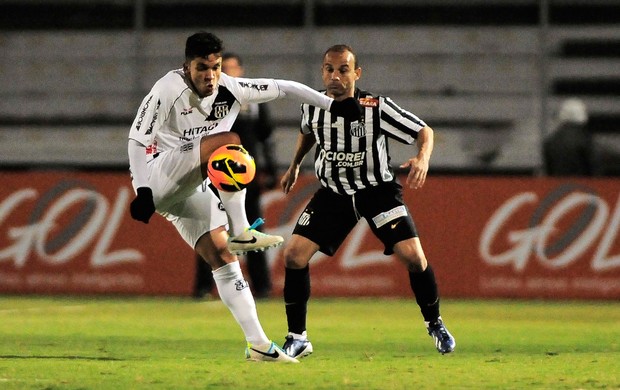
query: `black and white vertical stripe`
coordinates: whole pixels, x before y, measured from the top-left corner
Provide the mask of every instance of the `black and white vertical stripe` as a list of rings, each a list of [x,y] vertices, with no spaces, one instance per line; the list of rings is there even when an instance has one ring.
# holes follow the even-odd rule
[[[315,158],[315,172],[322,185],[340,194],[352,194],[361,189],[394,180],[394,173],[391,166],[387,138],[392,138],[406,144],[412,144],[425,123],[415,115],[399,107],[388,97],[372,95],[366,91],[356,90],[356,98],[361,99],[365,111],[361,122],[350,122],[341,117],[336,117],[329,112],[307,104],[302,104],[302,116],[301,131],[305,133],[313,132],[317,143]]]

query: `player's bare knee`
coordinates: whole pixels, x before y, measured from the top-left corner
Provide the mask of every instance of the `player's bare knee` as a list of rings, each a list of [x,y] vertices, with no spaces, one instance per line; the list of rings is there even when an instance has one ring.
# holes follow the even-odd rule
[[[205,260],[211,267],[214,270],[226,265],[234,261],[235,260],[234,256],[227,251],[226,252],[222,251],[219,251],[212,254],[205,258]]]
[[[397,243],[394,247],[394,253],[401,262],[406,265],[407,269],[412,272],[423,272],[427,267],[427,260],[418,238],[404,241]]]
[[[417,263],[413,262],[415,263],[408,263],[407,266],[408,271],[417,273],[419,272],[423,272],[427,267],[427,266],[426,262],[422,263]]]
[[[217,269],[236,260],[237,260],[236,256],[229,252],[226,246],[221,247],[200,248],[198,249],[203,249],[197,251],[205,261],[210,265],[213,270]]]
[[[427,259],[423,256],[418,255],[418,253],[413,253],[412,255],[408,256],[407,261],[407,266],[410,271],[415,272],[423,272],[427,267]]]
[[[298,247],[292,246],[287,246],[284,251],[285,267],[288,268],[299,269],[307,267],[308,262],[301,253]]]
[[[407,268],[410,272],[423,272],[427,267],[427,260],[424,256],[420,256],[417,252],[414,251],[412,252],[398,254],[397,252],[397,256],[401,262],[405,264]]]

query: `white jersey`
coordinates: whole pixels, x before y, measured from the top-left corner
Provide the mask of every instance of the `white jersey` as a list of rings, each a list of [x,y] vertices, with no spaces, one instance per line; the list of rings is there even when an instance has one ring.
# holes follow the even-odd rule
[[[182,68],[169,72],[156,83],[141,104],[129,133],[129,137],[146,146],[147,161],[151,160],[159,153],[165,152],[199,137],[230,130],[243,104],[267,102],[285,96],[280,86],[288,81],[267,79],[234,78],[222,73],[219,80],[217,90],[211,95],[200,99],[187,83]],[[326,101],[321,103],[329,105]]]

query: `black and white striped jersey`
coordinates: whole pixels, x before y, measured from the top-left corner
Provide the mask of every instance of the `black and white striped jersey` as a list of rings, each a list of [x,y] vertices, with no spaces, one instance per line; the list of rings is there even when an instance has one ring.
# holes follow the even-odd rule
[[[350,122],[329,112],[307,104],[301,106],[302,113],[301,132],[305,134],[313,133],[317,144],[315,155],[315,173],[322,186],[327,187],[340,194],[352,194],[361,189],[394,180],[394,172],[390,164],[388,137],[406,144],[413,144],[419,132],[426,124],[415,115],[401,108],[387,96],[375,96],[365,91],[356,89],[355,96],[364,108],[364,114],[360,121]]]

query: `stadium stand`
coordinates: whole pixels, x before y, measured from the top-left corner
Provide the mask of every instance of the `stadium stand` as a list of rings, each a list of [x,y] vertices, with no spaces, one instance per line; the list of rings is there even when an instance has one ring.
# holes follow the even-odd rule
[[[320,88],[320,55],[326,47],[337,42],[349,43],[357,50],[364,72],[360,87],[389,95],[402,106],[418,114],[437,130],[437,144],[432,168],[439,172],[510,173],[537,174],[541,165],[541,142],[557,104],[566,96],[582,97],[591,111],[590,126],[610,149],[612,166],[620,113],[620,60],[619,56],[620,6],[614,1],[549,0],[548,27],[542,27],[538,0],[446,1],[439,5],[431,0],[371,1],[288,0],[264,2],[236,0],[208,7],[219,17],[210,19],[208,28],[223,37],[228,48],[245,55],[247,75],[293,79]],[[0,162],[4,167],[45,164],[126,169],[126,133],[140,99],[163,72],[181,65],[179,49],[188,33],[204,27],[204,4],[196,0],[168,2],[159,0],[141,1],[134,0],[58,1],[11,0],[0,3],[0,46],[5,55],[0,60]],[[282,101],[272,107],[282,148],[279,164],[288,164],[287,145],[295,142],[298,111],[296,103]],[[395,144],[394,160],[408,156],[407,149]],[[600,174],[615,174],[608,162]],[[541,52],[543,41],[548,51]],[[347,18],[335,18],[346,12]],[[20,148],[26,143],[34,148]]]
[[[593,155],[596,156],[595,174],[605,176],[620,175],[620,91],[620,43],[618,29],[613,27],[595,28],[578,28],[564,26],[556,32],[552,65],[552,76],[549,88],[554,101],[570,97],[578,97],[588,105],[589,117],[586,128],[593,136]]]

